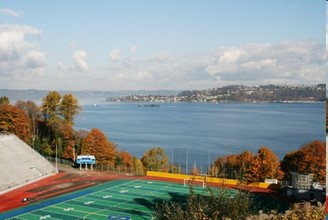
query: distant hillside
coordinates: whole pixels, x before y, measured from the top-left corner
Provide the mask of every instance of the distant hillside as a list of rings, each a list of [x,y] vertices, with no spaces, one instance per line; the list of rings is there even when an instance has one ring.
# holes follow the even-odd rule
[[[99,103],[107,101],[150,101],[154,102],[158,101],[163,102],[235,102],[283,102],[287,101],[316,102],[324,102],[326,99],[326,84],[317,84],[319,85],[305,86],[296,86],[286,85],[282,86],[274,85],[247,86],[239,85],[231,85],[220,88],[216,88],[204,90],[190,90],[186,91],[172,90],[131,90],[109,91],[59,91],[61,94],[72,93],[79,101],[81,105],[88,104]],[[0,96],[7,96],[13,104],[18,100],[29,100],[34,102],[37,104],[41,104],[44,97],[48,94],[49,90],[18,90],[0,89]]]
[[[205,90],[183,91],[178,96],[180,100],[194,101],[217,102],[224,102],[228,101],[239,102],[290,102],[288,101],[297,102],[324,102],[326,99],[326,84],[319,84],[317,85],[306,86],[302,85],[301,86],[285,85],[282,86],[278,85],[268,85],[252,86],[234,85],[226,86],[221,88],[217,88]]]
[[[319,84],[317,85],[303,86],[282,85],[284,86],[274,85],[247,86],[241,85],[231,85],[220,88],[216,88],[204,90],[191,90],[183,91],[176,95],[158,95],[150,93],[145,95],[139,94],[135,94],[123,96],[115,96],[107,97],[107,101],[112,102],[212,102],[216,103],[221,102],[324,102],[326,99],[326,84]]]
[[[38,104],[40,104],[44,96],[45,97],[49,91],[43,90],[32,90],[34,89],[28,90],[16,90],[4,89],[0,89],[0,97],[5,96],[7,96],[12,104],[13,104],[18,100],[32,101]]]

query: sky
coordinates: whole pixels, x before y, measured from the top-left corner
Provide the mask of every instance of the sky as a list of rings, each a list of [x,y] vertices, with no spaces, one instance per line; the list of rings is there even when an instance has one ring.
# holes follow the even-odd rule
[[[197,1],[193,0],[85,0],[81,1],[75,0],[0,0],[0,88],[5,89],[87,90],[185,90],[213,88],[239,84],[251,86],[269,84],[313,85],[327,82],[325,60],[327,23],[326,16],[327,6],[324,0],[299,0],[295,1],[277,0],[273,1],[253,0],[249,1],[239,0],[232,1],[214,0]]]

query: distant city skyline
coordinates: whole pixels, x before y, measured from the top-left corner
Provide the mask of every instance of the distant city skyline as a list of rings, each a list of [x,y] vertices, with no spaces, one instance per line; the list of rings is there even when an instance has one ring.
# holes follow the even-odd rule
[[[181,90],[214,88],[234,84],[251,85],[281,84],[307,85],[327,82],[325,57],[327,40],[327,2],[300,0],[296,1],[220,1],[216,0],[198,1],[165,1],[129,0],[115,1],[111,0],[83,1],[2,0],[0,7],[0,88],[5,89],[84,90]]]

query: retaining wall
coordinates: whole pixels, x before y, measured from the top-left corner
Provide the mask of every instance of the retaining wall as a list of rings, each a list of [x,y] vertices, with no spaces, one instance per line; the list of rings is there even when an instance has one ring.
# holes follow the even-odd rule
[[[182,174],[167,173],[163,172],[147,171],[147,176],[158,177],[166,178],[179,179],[183,180],[188,179],[203,180],[207,183],[223,184],[232,185],[240,185],[240,181],[232,179],[218,178],[214,177],[202,176],[198,176]],[[257,183],[253,183],[247,184],[243,183],[242,185],[244,185],[250,187],[256,187],[266,189],[268,189],[271,184],[270,183],[258,182]]]

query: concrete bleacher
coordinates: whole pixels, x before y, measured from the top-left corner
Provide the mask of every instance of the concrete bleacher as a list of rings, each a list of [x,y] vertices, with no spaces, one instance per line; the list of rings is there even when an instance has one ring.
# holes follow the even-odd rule
[[[43,157],[28,145],[24,142],[14,135],[0,135],[0,194],[7,192],[14,189],[30,183],[50,176],[57,173],[57,171],[54,166],[50,163]]]

